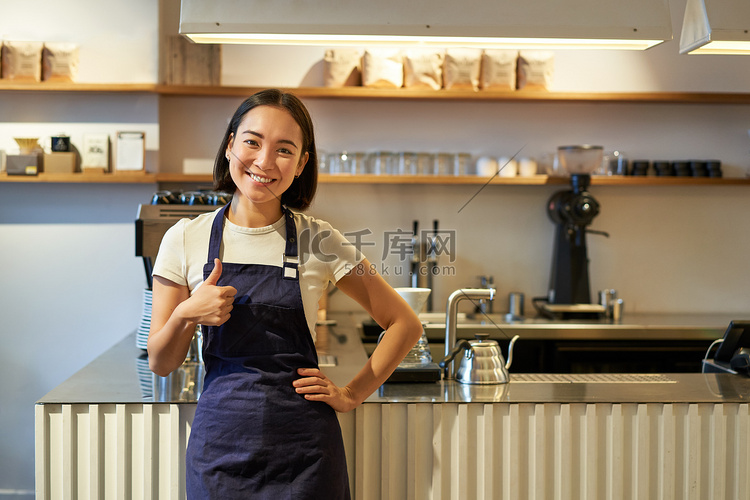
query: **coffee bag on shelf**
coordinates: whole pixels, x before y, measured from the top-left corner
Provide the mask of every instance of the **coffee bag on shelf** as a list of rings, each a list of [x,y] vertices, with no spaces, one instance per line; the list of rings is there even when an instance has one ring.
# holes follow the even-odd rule
[[[456,89],[477,90],[479,86],[482,49],[454,48],[446,49],[444,67],[444,87],[447,89]]]
[[[21,82],[40,82],[42,77],[41,65],[43,42],[30,42],[4,41],[2,48],[2,73],[3,79]]]
[[[516,76],[518,55],[518,51],[514,50],[490,49],[485,49],[482,56],[481,73],[481,88],[489,90],[516,90]]]
[[[350,48],[327,49],[324,56],[324,86],[329,87],[362,86],[362,72],[361,68],[362,60],[362,51],[358,49]]]
[[[518,89],[526,89],[549,90],[551,86],[554,72],[554,53],[549,51],[520,51],[518,61]]]
[[[441,50],[425,49],[408,49],[403,53],[404,75],[404,87],[418,89],[420,88],[438,90],[442,88],[443,82],[443,74],[444,52]]]
[[[79,47],[76,43],[60,42],[45,42],[42,54],[43,81],[74,82],[77,80],[79,63]]]
[[[403,86],[404,77],[402,55],[400,50],[396,49],[366,49],[363,56],[362,70],[363,86],[367,87],[390,88],[399,88]]]

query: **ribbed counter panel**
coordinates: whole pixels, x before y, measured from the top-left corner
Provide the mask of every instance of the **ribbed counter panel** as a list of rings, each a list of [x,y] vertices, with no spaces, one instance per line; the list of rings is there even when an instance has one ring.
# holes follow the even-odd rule
[[[195,404],[49,404],[36,406],[36,496],[37,500],[52,499],[78,500],[97,499],[185,499],[185,481],[184,470],[186,445],[195,409]]]
[[[390,499],[571,499],[675,499],[728,500],[750,498],[750,407],[744,403],[707,404],[620,404],[394,403],[390,404],[364,404],[352,413],[340,415],[354,494],[357,500]],[[185,449],[195,406],[188,404],[59,404],[36,405],[37,437],[37,499],[185,499],[184,470]]]
[[[746,404],[383,404],[365,405],[356,411],[355,456],[357,481],[355,488],[357,500],[386,499],[555,499],[566,500],[597,499],[750,499],[750,411]]]

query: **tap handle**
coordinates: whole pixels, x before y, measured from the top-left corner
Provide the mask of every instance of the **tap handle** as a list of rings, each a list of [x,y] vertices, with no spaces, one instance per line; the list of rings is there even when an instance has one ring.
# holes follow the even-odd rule
[[[418,263],[422,258],[422,249],[419,241],[418,230],[419,224],[418,220],[413,220],[413,234],[411,240],[411,259],[413,263]]]
[[[493,276],[489,275],[478,275],[477,277],[479,278],[480,282],[480,287],[483,288],[494,288],[494,280]]]
[[[428,257],[432,260],[436,260],[437,256],[437,248],[438,226],[439,222],[436,218],[433,222],[433,233],[431,237],[428,237]]]

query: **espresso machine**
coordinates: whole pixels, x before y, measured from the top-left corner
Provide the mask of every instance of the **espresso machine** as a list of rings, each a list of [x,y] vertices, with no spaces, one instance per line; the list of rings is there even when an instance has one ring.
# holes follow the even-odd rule
[[[586,236],[587,233],[608,234],[598,231],[593,231],[587,228],[599,213],[599,203],[588,191],[591,179],[590,174],[600,166],[603,158],[603,147],[583,145],[581,146],[563,146],[558,148],[558,157],[561,167],[570,174],[571,189],[554,193],[547,203],[547,214],[556,225],[554,249],[548,293],[546,300],[541,306],[541,311],[544,316],[556,319],[597,319],[605,315],[606,307],[601,304],[592,303],[590,290]]]

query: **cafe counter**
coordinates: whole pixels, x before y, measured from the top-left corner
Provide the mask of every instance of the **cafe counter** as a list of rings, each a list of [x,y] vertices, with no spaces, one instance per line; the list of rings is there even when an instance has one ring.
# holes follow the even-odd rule
[[[736,375],[692,373],[551,374],[512,373],[510,384],[489,386],[465,385],[450,381],[384,384],[356,410],[339,416],[345,443],[353,499],[399,498],[484,499],[552,498],[564,499],[599,498],[750,499],[750,378]],[[202,365],[187,363],[168,377],[157,377],[149,371],[145,353],[136,347],[132,333],[38,401],[35,408],[37,499],[76,498],[185,499],[184,478],[185,449],[201,385]],[[337,384],[345,384],[367,360],[357,318],[345,315],[317,333],[321,367]]]

